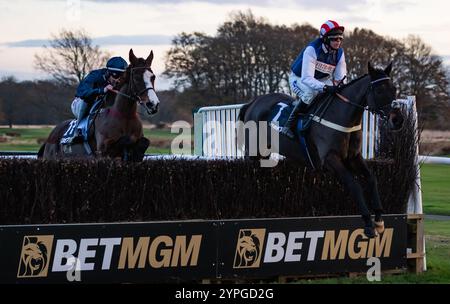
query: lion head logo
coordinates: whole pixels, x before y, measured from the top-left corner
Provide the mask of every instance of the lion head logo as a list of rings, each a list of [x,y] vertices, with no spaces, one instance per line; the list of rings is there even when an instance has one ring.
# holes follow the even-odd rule
[[[235,259],[234,264],[234,268],[248,268],[259,267],[261,256],[261,250],[264,240],[265,233],[265,229],[241,229],[239,233],[239,237],[237,242]]]
[[[53,236],[24,236],[22,250],[17,277],[41,277],[47,275],[49,260],[49,254],[51,251],[53,240]]]

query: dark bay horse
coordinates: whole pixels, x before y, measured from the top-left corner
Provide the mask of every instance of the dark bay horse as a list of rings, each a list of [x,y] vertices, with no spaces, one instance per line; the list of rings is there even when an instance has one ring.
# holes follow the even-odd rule
[[[102,109],[95,118],[92,126],[89,130],[89,145],[94,155],[87,155],[82,143],[71,145],[69,150],[59,142],[70,125],[71,120],[64,121],[53,129],[45,143],[41,147],[38,154],[38,158],[49,159],[91,157],[106,157],[121,158],[125,160],[138,161],[142,160],[149,143],[148,139],[143,137],[142,123],[137,114],[137,103],[145,106],[149,114],[155,114],[158,110],[159,100],[155,91],[155,76],[151,68],[153,57],[153,50],[146,59],[136,57],[130,48],[129,57],[130,64],[126,70],[115,94],[108,93],[105,104],[106,108]]]
[[[380,115],[387,119],[390,130],[399,130],[403,123],[403,117],[400,111],[393,102],[396,98],[396,90],[389,77],[392,67],[392,63],[384,70],[373,68],[369,62],[368,67],[369,73],[341,87],[340,93],[334,96],[327,95],[319,96],[318,100],[312,104],[307,113],[316,113],[319,108],[324,109],[321,121],[317,116],[303,135],[309,147],[311,161],[316,170],[324,169],[333,171],[342,183],[349,191],[352,199],[356,201],[365,224],[364,233],[371,238],[384,231],[384,223],[382,219],[382,208],[379,197],[376,179],[367,166],[361,155],[362,132],[360,127],[363,113],[365,108]],[[263,122],[268,120],[268,116],[272,107],[280,102],[289,104],[295,101],[292,97],[282,94],[274,93],[257,97],[252,101],[241,108],[238,120],[244,123],[249,122]],[[279,139],[278,153],[289,159],[304,161],[298,139],[293,140],[280,134]],[[369,191],[369,200],[375,215],[375,223],[371,218],[371,214],[367,206],[362,187],[355,177],[360,175],[364,177],[368,185]],[[249,156],[248,141],[241,128],[238,132],[238,139],[240,143],[246,142],[245,155]],[[326,102],[327,107],[323,107]],[[270,146],[270,137],[268,141]]]

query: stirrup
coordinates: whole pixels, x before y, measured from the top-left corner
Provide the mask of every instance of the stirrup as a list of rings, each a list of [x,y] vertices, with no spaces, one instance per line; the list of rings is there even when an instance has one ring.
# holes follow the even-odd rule
[[[295,135],[293,131],[288,127],[283,127],[280,131],[280,133],[292,139],[296,138],[295,137]]]

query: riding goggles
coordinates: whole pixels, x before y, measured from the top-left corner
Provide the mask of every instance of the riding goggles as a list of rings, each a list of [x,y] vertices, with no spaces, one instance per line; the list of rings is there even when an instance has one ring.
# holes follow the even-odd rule
[[[342,36],[344,35],[332,35],[334,36],[330,36],[327,38],[331,41],[342,41],[344,37]]]

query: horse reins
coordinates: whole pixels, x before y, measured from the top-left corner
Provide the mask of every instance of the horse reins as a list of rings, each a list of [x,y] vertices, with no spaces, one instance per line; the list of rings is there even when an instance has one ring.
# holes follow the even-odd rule
[[[386,115],[378,110],[376,109],[371,108],[368,106],[362,106],[359,104],[352,102],[346,97],[340,94],[341,93],[336,93],[336,94],[339,98],[341,100],[351,105],[376,114],[381,115],[384,119],[386,116]],[[380,82],[392,79],[389,77],[382,77],[382,78],[372,81],[371,80],[371,85],[369,86],[364,95],[366,96],[371,89],[373,88],[372,86],[377,83]]]
[[[136,94],[133,89],[134,85],[133,74],[133,70],[138,69],[148,69],[145,67],[134,67],[129,70],[131,70],[130,75],[130,79],[128,83],[128,90],[126,91],[131,91],[132,96],[121,92],[117,90],[113,90],[111,91],[132,101],[138,102],[139,104],[144,106],[146,110],[148,115],[152,116],[154,114],[151,114],[150,110],[146,104],[142,103],[142,99],[139,97],[143,94],[151,90],[155,91],[154,87],[147,87]]]

